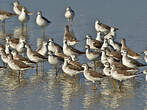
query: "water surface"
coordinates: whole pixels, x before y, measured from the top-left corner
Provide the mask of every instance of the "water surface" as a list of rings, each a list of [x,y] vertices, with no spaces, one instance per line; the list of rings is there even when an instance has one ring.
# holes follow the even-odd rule
[[[26,71],[24,76],[19,82],[17,76],[12,76],[8,70],[9,69],[0,70],[0,106],[2,110],[54,110],[52,109],[61,110],[77,110],[81,109],[94,110],[140,110],[147,109],[147,84],[144,80],[144,74],[136,78],[133,83],[130,81],[125,81],[123,88],[123,92],[120,92],[119,89],[113,89],[112,86],[111,81],[105,80],[100,84],[97,91],[93,91],[92,87],[92,83],[88,81],[81,74],[81,80],[75,82],[69,77],[59,73],[59,77],[55,78],[55,72],[54,67],[50,65],[46,62],[44,65],[44,73],[40,68],[39,71],[40,71],[39,76],[35,76],[35,69],[30,70]],[[25,0],[20,2],[35,13],[39,10],[42,10],[44,16],[49,19],[52,23],[47,29],[46,38],[53,37],[55,41],[62,45],[62,41],[64,32],[64,28],[66,24],[66,21],[64,17],[65,7],[70,6],[74,9],[76,14],[73,25],[73,29],[75,34],[79,40],[83,39],[85,35],[89,33],[94,37],[96,37],[96,33],[94,27],[94,23],[97,18],[101,21],[107,24],[112,25],[120,28],[117,34],[117,41],[120,41],[124,36],[127,40],[128,46],[138,52],[142,52],[146,47],[147,37],[146,38],[147,28],[147,6],[146,8],[147,0],[138,1],[140,0],[75,0]],[[36,14],[30,17],[31,18],[28,24],[28,33],[27,37],[33,49],[37,49],[37,41],[41,40],[42,33],[40,28],[36,25],[35,20]],[[14,19],[9,19],[6,23],[6,29],[7,33],[14,33],[16,38],[20,30],[20,23],[16,17],[12,18]],[[12,11],[12,1],[8,0],[0,0],[0,6],[2,10]],[[76,47],[83,51],[85,42],[82,42],[76,46]],[[83,63],[88,61],[85,56],[81,56],[79,60]],[[141,72],[142,70],[145,68],[141,68]],[[143,59],[140,61],[144,62]]]

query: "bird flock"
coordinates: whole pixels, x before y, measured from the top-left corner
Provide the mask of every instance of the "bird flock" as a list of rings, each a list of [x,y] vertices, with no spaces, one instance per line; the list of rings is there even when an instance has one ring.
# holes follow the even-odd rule
[[[75,12],[69,7],[66,8],[64,16],[67,19],[68,25],[65,26],[65,30],[63,40],[63,46],[62,46],[55,42],[53,38],[48,38],[48,42],[44,39],[40,47],[36,50],[32,50],[31,45],[29,44],[24,36],[24,24],[28,22],[30,17],[35,14],[29,11],[16,0],[13,3],[13,9],[14,13],[9,12],[0,10],[0,19],[2,22],[2,33],[5,39],[5,43],[0,45],[0,52],[1,58],[5,67],[9,67],[12,72],[19,71],[19,77],[25,70],[34,68],[34,65],[36,65],[36,74],[38,74],[38,64],[47,61],[55,67],[56,72],[56,76],[58,76],[58,73],[61,67],[64,74],[71,76],[74,80],[76,75],[83,73],[84,77],[88,80],[94,83],[93,90],[97,89],[96,81],[100,82],[102,80],[106,78],[111,78],[113,81],[113,87],[116,87],[115,81],[119,81],[119,87],[121,90],[122,82],[124,81],[137,76],[140,75],[139,71],[139,67],[146,66],[147,65],[142,63],[137,60],[141,58],[141,53],[138,53],[128,47],[125,37],[119,42],[116,41],[117,36],[116,33],[119,29],[116,27],[107,25],[102,23],[97,19],[94,27],[97,34],[96,38],[94,38],[89,34],[85,35],[86,44],[85,45],[85,51],[80,51],[74,47],[80,42],[76,37],[72,31],[70,31],[75,14]],[[21,34],[18,39],[6,34],[5,27],[5,20],[6,20],[16,15],[21,23]],[[51,22],[47,18],[43,17],[42,12],[38,11],[37,13],[36,22],[38,26],[42,28],[43,32],[43,36],[45,36],[46,28]],[[87,55],[86,56],[88,60],[93,63],[93,67],[88,63],[81,64],[78,57],[83,55]],[[145,50],[144,53],[145,54],[144,59],[147,64],[147,50]],[[100,67],[102,71],[97,71]],[[144,70],[145,75],[147,70]]]

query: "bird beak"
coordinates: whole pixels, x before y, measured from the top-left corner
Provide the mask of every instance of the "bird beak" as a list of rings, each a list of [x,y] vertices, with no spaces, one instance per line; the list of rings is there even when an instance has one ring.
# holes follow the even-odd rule
[[[144,52],[139,53],[142,54],[144,54]]]

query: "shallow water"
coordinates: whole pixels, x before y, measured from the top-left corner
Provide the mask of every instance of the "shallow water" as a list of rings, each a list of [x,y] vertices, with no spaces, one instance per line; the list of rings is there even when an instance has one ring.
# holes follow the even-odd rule
[[[1,110],[54,110],[52,109],[61,110],[77,110],[81,109],[94,110],[98,109],[99,110],[140,110],[147,109],[147,84],[144,79],[144,75],[137,77],[134,82],[126,81],[123,86],[123,90],[121,93],[118,88],[114,89],[112,87],[112,82],[105,79],[99,86],[97,91],[93,91],[92,86],[93,84],[85,79],[82,74],[80,80],[75,82],[70,77],[62,75],[60,70],[59,76],[55,79],[55,72],[54,67],[50,65],[46,62],[44,65],[44,71],[41,66],[39,69],[40,73],[37,77],[35,73],[35,69],[30,70],[26,71],[24,77],[19,81],[16,75],[11,75],[8,69],[1,70],[0,77],[0,104]],[[91,34],[95,38],[96,34],[94,27],[94,23],[96,18],[103,22],[107,24],[112,25],[119,27],[119,30],[117,34],[117,40],[120,41],[124,37],[126,37],[128,46],[137,51],[138,52],[142,52],[146,48],[147,36],[146,38],[147,28],[147,11],[146,13],[147,7],[146,8],[147,0],[138,1],[140,0],[110,0],[49,0],[42,0],[44,1],[36,0],[25,0],[20,2],[35,13],[39,10],[43,10],[43,15],[51,21],[53,21],[51,25],[47,27],[46,38],[53,37],[58,44],[62,44],[64,29],[66,22],[64,18],[64,11],[67,6],[71,6],[75,10],[76,14],[73,25],[73,29],[75,34],[79,40],[83,39],[87,33]],[[36,25],[35,20],[36,14],[32,16],[28,24],[28,40],[33,48],[36,49],[37,41],[41,40],[42,33],[40,28]],[[9,19],[6,23],[6,29],[7,33],[14,33],[17,38],[20,31],[20,23],[17,19],[17,17],[12,18],[14,19]],[[12,11],[12,1],[8,0],[0,0],[0,6],[2,10]],[[82,42],[76,46],[76,47],[83,51],[85,42]],[[83,63],[88,61],[85,56],[81,56],[79,60]],[[141,72],[142,70],[145,68],[141,68]],[[143,60],[140,61],[144,62]]]

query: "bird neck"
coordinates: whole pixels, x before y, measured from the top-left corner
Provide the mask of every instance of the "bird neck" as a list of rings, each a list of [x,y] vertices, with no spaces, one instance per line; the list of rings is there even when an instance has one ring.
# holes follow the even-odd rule
[[[122,44],[122,48],[126,47],[126,42],[124,38],[121,43]]]
[[[101,42],[102,42],[101,35],[99,31],[97,34],[96,40],[100,41]]]

